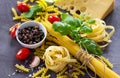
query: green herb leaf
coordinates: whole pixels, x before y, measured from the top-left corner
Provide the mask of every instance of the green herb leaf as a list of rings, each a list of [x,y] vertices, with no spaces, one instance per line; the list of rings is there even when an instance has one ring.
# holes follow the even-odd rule
[[[75,24],[76,22],[76,27],[80,27],[82,25],[82,21],[77,18],[74,18]]]
[[[95,20],[93,19],[89,19],[87,22],[90,24],[94,24],[95,22]]]
[[[66,13],[62,13],[64,14],[61,14],[61,20],[64,21],[68,21],[69,19],[73,19],[73,17]]]
[[[74,19],[73,17],[68,14],[65,13],[61,15],[62,22],[64,22],[71,25],[72,26],[76,26],[77,24],[77,23]]]
[[[103,52],[94,41],[86,38],[82,38],[80,42],[80,45],[85,49],[91,54],[102,55],[103,53]]]
[[[78,30],[73,30],[70,34],[70,35],[74,41],[75,40],[77,42],[79,42],[81,38],[80,33],[79,34]]]
[[[80,32],[83,33],[91,33],[92,32],[92,28],[86,25],[80,27]]]
[[[62,22],[54,22],[53,25],[53,29],[63,35],[68,35],[69,34],[72,39],[80,45],[81,45],[83,49],[87,50],[89,53],[98,55],[102,55],[104,53],[102,51],[94,41],[86,38],[82,38],[80,34],[83,33],[81,34],[86,33],[91,33],[92,31],[92,29],[89,25],[95,22],[94,20],[90,20],[89,18],[89,21],[85,20],[85,15],[84,13],[82,17],[83,19],[84,20],[80,20],[76,18],[74,18],[68,14],[62,14],[61,17]]]
[[[37,5],[33,5],[35,6],[32,6],[30,10],[27,12],[23,13],[24,16],[28,18],[32,18],[36,16],[36,13],[42,11],[42,7]]]
[[[54,22],[52,28],[53,26],[53,29],[63,35],[66,35],[70,33],[71,31],[70,25],[66,23],[58,22]]]

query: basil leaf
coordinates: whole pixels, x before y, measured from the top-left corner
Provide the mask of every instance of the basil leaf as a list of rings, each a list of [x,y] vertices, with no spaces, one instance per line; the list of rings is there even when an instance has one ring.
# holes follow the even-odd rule
[[[61,15],[62,22],[64,22],[71,25],[72,26],[76,26],[77,24],[74,18],[68,14],[65,13]]]
[[[95,20],[93,19],[89,19],[87,22],[90,24],[94,24],[95,22]]]
[[[42,7],[37,5],[35,5],[32,7],[31,8],[28,12],[23,13],[24,16],[28,18],[32,18],[36,16],[36,13],[42,11]]]
[[[91,33],[92,32],[92,28],[86,25],[80,27],[80,32],[83,33]]]
[[[103,52],[94,41],[86,38],[82,38],[80,44],[84,49],[88,49],[86,50],[91,54],[102,55],[103,53]]]
[[[78,30],[73,30],[70,34],[70,35],[74,41],[75,40],[77,42],[79,42],[81,38],[81,36]]]
[[[77,18],[74,18],[75,24],[76,22],[76,27],[80,27],[82,25],[82,21]]]
[[[70,33],[71,32],[71,28],[69,24],[61,22],[54,22],[52,26],[54,30],[58,32],[63,35],[66,35]]]
[[[62,13],[64,14],[61,14],[61,20],[64,21],[68,21],[69,19],[73,19],[73,17],[66,13]]]

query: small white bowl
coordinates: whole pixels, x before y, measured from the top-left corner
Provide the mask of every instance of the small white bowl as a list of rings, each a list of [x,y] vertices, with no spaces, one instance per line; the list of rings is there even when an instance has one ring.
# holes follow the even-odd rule
[[[16,33],[16,38],[19,43],[24,47],[29,48],[31,49],[36,48],[42,45],[42,44],[45,40],[47,35],[47,30],[46,29],[41,23],[33,21],[30,21],[23,23],[17,28]],[[44,38],[39,42],[34,44],[26,44],[19,40],[18,36],[19,30],[20,29],[22,29],[28,27],[29,26],[39,26],[40,30],[41,28],[44,34]]]

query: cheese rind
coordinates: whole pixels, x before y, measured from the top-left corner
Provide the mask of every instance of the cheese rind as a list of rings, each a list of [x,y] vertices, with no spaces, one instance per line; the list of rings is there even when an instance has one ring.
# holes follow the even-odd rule
[[[114,8],[114,4],[115,0],[68,0],[70,1],[66,0],[57,0],[54,5],[55,5],[65,10],[70,11],[71,14],[77,13],[80,14],[81,12],[85,12],[88,16],[89,15],[94,18],[99,18],[104,19]]]

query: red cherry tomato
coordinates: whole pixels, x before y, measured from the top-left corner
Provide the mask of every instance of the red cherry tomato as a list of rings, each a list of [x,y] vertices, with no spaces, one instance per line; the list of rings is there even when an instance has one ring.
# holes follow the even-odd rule
[[[21,12],[25,12],[29,11],[30,7],[29,5],[23,2],[19,2],[17,6],[18,10]]]
[[[30,55],[30,50],[27,48],[23,48],[21,49],[17,52],[16,57],[18,60],[23,60],[27,59]]]
[[[16,35],[15,36],[16,32],[16,28],[14,28],[10,31],[12,32],[10,33],[12,38],[14,38]]]
[[[49,22],[54,23],[56,21],[60,21],[60,19],[57,15],[51,14],[53,15],[49,15],[48,18]]]

